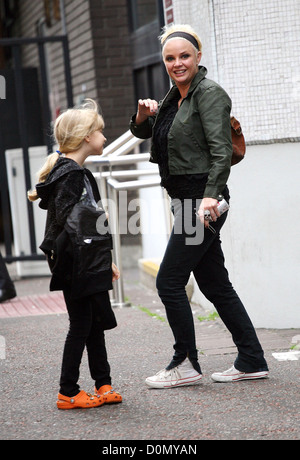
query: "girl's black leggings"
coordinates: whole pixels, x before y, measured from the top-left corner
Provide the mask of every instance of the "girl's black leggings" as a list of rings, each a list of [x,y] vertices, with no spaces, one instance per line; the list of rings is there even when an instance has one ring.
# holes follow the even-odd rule
[[[104,332],[101,319],[101,312],[105,307],[110,308],[110,301],[108,291],[95,294],[91,296],[78,299],[72,299],[69,289],[63,291],[69,317],[69,330],[65,342],[63,354],[60,382],[60,393],[69,397],[75,396],[80,390],[78,383],[80,365],[84,349],[87,348],[88,362],[91,376],[94,381],[97,389],[101,386],[107,384],[111,385],[110,368],[107,357]]]

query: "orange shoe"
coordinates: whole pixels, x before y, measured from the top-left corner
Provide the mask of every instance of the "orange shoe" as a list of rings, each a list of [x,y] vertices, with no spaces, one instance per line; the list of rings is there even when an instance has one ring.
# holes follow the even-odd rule
[[[98,396],[103,397],[105,405],[106,404],[122,403],[122,397],[118,392],[114,391],[110,385],[103,385],[97,390],[95,387],[95,391]]]
[[[58,396],[57,405],[58,409],[66,409],[83,408],[87,408],[98,407],[104,404],[104,398],[100,394],[94,395],[87,393],[82,389],[76,396],[72,397],[68,397],[63,395],[59,393]]]

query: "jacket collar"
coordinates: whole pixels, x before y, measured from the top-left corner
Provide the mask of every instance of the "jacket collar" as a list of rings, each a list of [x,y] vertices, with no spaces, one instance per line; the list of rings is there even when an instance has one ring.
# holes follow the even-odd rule
[[[199,69],[197,73],[191,83],[190,87],[188,91],[188,94],[192,92],[196,87],[199,83],[201,81],[205,78],[207,73],[207,69],[203,66],[199,66]]]

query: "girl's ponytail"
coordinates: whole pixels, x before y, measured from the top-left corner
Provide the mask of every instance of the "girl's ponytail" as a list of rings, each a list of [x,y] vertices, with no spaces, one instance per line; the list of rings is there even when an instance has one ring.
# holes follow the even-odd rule
[[[39,171],[37,175],[38,175],[38,183],[45,182],[50,172],[59,158],[59,153],[55,152],[47,156],[46,161],[42,167]],[[38,199],[40,197],[38,197],[36,189],[27,192],[28,199],[31,201],[34,201]]]

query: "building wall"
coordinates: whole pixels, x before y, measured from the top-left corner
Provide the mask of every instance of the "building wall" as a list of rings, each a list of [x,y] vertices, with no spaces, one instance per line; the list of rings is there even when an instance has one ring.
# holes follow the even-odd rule
[[[203,43],[203,57],[202,62],[208,69],[208,77],[216,80],[228,91],[233,103],[232,111],[242,122],[247,141],[251,142],[299,138],[300,100],[300,36],[299,32],[300,14],[300,2],[293,0],[271,0],[264,2],[257,0],[173,0],[174,18],[176,23],[189,22],[200,35]]]
[[[131,116],[135,109],[133,81],[132,74],[132,66],[131,51],[129,41],[129,33],[127,0],[90,0],[91,26],[94,50],[94,64],[98,96],[105,119],[106,123],[106,132],[110,139],[115,139],[129,129],[128,124]]]
[[[251,145],[247,147],[247,156],[243,162],[233,167],[228,183],[231,197],[227,221],[221,231],[221,238],[225,259],[231,282],[241,298],[255,326],[265,328],[300,328],[300,323],[298,286],[300,282],[300,247],[299,243],[300,225],[294,205],[300,201],[299,186],[299,162],[300,143],[282,143]],[[194,283],[194,301],[210,311],[212,306],[201,293]]]
[[[125,132],[128,128],[128,121],[134,109],[133,84],[131,69],[131,58],[129,42],[129,32],[126,0],[104,0],[100,2],[96,0],[65,0],[66,27],[69,40],[70,60],[74,99],[74,103],[78,103],[84,97],[95,98],[100,104],[106,125],[105,133],[109,143]],[[36,26],[39,21],[44,24],[41,29],[45,35],[62,35],[62,23],[52,17],[50,27],[46,26],[43,20],[44,16],[44,1],[37,1],[23,0],[20,4],[18,25],[16,29],[18,37],[33,37],[37,35]],[[55,119],[55,111],[66,107],[64,70],[62,49],[60,43],[47,44],[49,79],[53,109],[53,116]],[[23,60],[24,66],[36,66],[38,62],[37,46],[29,46],[23,47]]]

